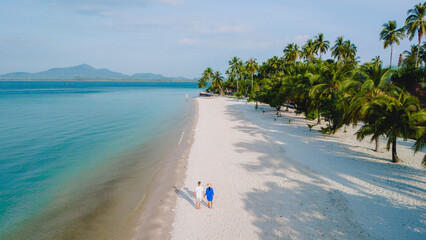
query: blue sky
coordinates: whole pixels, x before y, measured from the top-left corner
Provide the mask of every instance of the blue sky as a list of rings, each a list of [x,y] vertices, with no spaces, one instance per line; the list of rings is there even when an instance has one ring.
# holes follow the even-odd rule
[[[407,11],[420,1],[409,0],[359,0],[355,1],[337,0],[307,0],[303,1],[283,0],[266,0],[262,1],[242,0],[229,1],[215,0],[39,0],[0,0],[0,74],[18,71],[38,72],[54,67],[66,67],[86,63],[97,68],[104,68],[128,74],[147,72],[158,73],[169,76],[199,77],[204,69],[208,67],[225,72],[228,61],[235,55],[244,60],[254,56],[260,63],[275,55],[282,56],[285,45],[294,42],[300,45],[321,31],[332,44],[338,36],[342,35],[356,44],[361,62],[367,61],[380,54],[386,65],[389,64],[390,49],[383,49],[383,42],[379,41],[379,34],[383,24],[389,20],[396,20],[399,27],[403,25]],[[417,42],[404,39],[400,46],[394,47],[394,64],[396,64],[399,54]]]

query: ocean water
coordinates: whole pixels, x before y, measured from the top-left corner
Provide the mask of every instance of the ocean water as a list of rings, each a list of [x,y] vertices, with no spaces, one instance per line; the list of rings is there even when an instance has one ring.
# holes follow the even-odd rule
[[[0,82],[0,239],[115,239],[128,238],[131,234],[132,222],[136,216],[145,196],[147,187],[155,172],[164,163],[167,152],[175,147],[193,108],[191,98],[199,93],[195,83],[105,82],[5,82]],[[186,102],[186,93],[190,98]]]

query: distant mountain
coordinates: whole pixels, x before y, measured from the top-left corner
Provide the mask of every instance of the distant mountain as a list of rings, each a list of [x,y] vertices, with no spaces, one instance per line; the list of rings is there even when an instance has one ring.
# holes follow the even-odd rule
[[[154,80],[177,81],[193,81],[193,79],[188,79],[184,77],[166,77],[160,74],[146,73],[137,73],[132,75],[132,76],[124,74],[118,72],[114,72],[104,68],[98,69],[92,67],[86,64],[76,66],[63,68],[54,68],[44,71],[36,73],[20,72],[16,72],[0,75],[0,79],[19,80]]]
[[[132,79],[160,79],[164,78],[164,76],[160,74],[146,73],[136,73],[131,76]]]

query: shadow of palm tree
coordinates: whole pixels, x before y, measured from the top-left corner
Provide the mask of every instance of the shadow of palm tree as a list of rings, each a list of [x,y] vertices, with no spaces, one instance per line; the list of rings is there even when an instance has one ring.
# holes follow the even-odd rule
[[[235,143],[238,152],[257,152],[258,158],[254,161],[243,163],[242,167],[249,171],[276,177],[274,181],[267,181],[265,188],[252,190],[244,196],[245,207],[255,218],[253,223],[260,231],[258,238],[265,239],[374,239],[375,237],[397,239],[424,239],[426,231],[426,217],[424,205],[413,204],[409,202],[426,202],[425,174],[423,170],[401,165],[389,164],[390,159],[378,158],[372,154],[352,150],[350,145],[340,141],[331,135],[325,142],[319,134],[301,134],[309,129],[293,124],[287,124],[269,119],[260,113],[261,120],[254,124],[243,114],[254,109],[244,104],[236,105],[227,105],[227,116],[233,121],[241,121],[237,130],[255,136],[262,135],[264,140],[247,140]],[[301,155],[288,156],[287,148],[301,148],[293,152]],[[276,142],[275,139],[283,139],[291,142]],[[300,176],[309,180],[301,181]],[[400,202],[395,199],[405,199]],[[306,147],[310,151],[303,151]]]

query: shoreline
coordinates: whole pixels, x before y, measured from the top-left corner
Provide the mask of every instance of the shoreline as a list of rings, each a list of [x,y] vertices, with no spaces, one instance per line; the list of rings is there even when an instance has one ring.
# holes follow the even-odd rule
[[[186,80],[164,80],[158,79],[160,80],[152,79],[80,79],[29,79],[17,79],[13,80],[9,79],[0,79],[0,82],[155,82],[176,83],[196,83],[196,81]]]
[[[165,158],[168,159],[155,173],[152,179],[147,185],[146,196],[141,203],[141,210],[137,212],[140,215],[133,239],[170,239],[170,235],[172,228],[172,224],[175,217],[174,211],[177,199],[176,190],[182,186],[185,178],[188,157],[193,141],[194,129],[198,119],[198,103],[195,98],[191,100],[192,107],[188,112],[187,120],[182,129],[182,134],[178,141],[176,148],[169,152]]]

